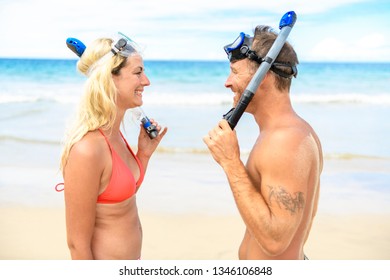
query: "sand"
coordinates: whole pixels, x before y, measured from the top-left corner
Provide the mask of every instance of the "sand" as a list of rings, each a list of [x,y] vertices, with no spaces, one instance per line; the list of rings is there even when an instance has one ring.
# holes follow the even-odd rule
[[[162,153],[153,158],[139,196],[138,204],[144,235],[142,254],[143,260],[236,260],[238,248],[244,233],[245,228],[236,208],[222,171],[207,154],[175,155]],[[383,194],[375,188],[372,192],[360,187],[358,192],[352,192],[361,179],[352,180],[355,175],[363,172],[371,174],[372,185],[377,188],[374,178],[378,177],[387,180],[389,171],[389,160],[357,159],[327,159],[324,171],[319,210],[309,238],[305,247],[305,251],[309,258],[315,260],[390,260],[390,211],[388,190]],[[13,201],[0,203],[0,260],[68,260],[70,257],[66,242],[65,219],[62,195],[55,192],[53,188],[58,179],[58,172],[57,168],[16,166],[9,166],[1,171],[0,194]],[[39,181],[43,183],[38,195],[31,190],[31,185],[37,185]],[[25,185],[30,187],[29,196],[19,200]],[[24,176],[14,176],[21,167],[23,172]],[[345,184],[344,174],[348,174],[349,185]],[[15,184],[9,189],[5,188],[11,183]],[[48,198],[52,203],[44,203]],[[12,196],[12,191],[19,195]]]
[[[144,235],[142,258],[148,260],[236,260],[238,247],[244,232],[244,226],[239,216],[197,216],[188,214],[184,215],[163,215],[154,213],[141,213]],[[327,214],[317,216],[309,239],[306,245],[305,250],[310,259],[317,260],[390,260],[390,216],[377,214],[363,215],[348,215],[340,216]],[[21,207],[17,208],[0,208],[1,216],[0,241],[0,260],[66,260],[70,259],[66,243],[64,216],[64,210],[60,208],[44,208]]]

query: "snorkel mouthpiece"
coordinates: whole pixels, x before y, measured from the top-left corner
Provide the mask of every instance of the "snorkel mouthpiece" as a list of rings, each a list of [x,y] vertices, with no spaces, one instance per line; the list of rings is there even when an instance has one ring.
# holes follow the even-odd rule
[[[150,120],[146,115],[141,107],[137,107],[132,109],[133,115],[134,120],[139,121],[142,125],[142,126],[145,130],[150,138],[153,139],[157,137],[158,136],[158,132],[157,127],[153,124],[152,124]]]
[[[141,122],[144,128],[151,139],[153,139],[157,137],[158,135],[158,131],[155,125],[152,124],[149,119],[145,116],[146,117],[142,118]]]

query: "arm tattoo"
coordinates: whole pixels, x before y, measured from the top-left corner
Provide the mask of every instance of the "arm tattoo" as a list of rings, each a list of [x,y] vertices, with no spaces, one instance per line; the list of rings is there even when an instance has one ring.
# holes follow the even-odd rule
[[[303,209],[305,203],[304,199],[304,195],[303,192],[297,192],[293,194],[288,193],[282,186],[277,187],[269,186],[268,184],[269,191],[270,189],[269,196],[270,205],[272,204],[272,200],[275,200],[280,208],[284,208],[284,209],[289,211],[292,215],[298,211],[298,210]]]

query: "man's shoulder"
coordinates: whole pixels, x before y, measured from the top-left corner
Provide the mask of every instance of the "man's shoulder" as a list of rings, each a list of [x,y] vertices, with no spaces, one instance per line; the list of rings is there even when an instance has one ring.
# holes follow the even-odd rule
[[[307,126],[301,125],[292,125],[288,126],[287,125],[276,127],[268,131],[262,135],[263,140],[270,146],[279,145],[291,145],[298,144],[304,140],[311,135],[311,130]]]
[[[282,162],[293,156],[297,156],[305,158],[313,156],[319,152],[318,141],[316,141],[316,136],[313,130],[309,126],[303,125],[292,125],[288,126],[281,126],[265,132],[261,134],[252,151],[252,154],[256,154],[256,160],[269,162],[270,160]]]

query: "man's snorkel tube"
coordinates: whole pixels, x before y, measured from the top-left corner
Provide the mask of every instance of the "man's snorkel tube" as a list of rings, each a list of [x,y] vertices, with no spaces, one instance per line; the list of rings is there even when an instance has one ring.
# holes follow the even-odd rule
[[[271,67],[275,60],[285,43],[289,34],[295,23],[297,18],[295,12],[292,11],[288,12],[281,18],[279,26],[280,31],[278,35],[273,44],[246,88],[243,93],[236,107],[232,109],[222,117],[227,120],[231,128],[234,129],[238,122],[241,117],[245,111],[249,103],[253,97],[258,87]]]

